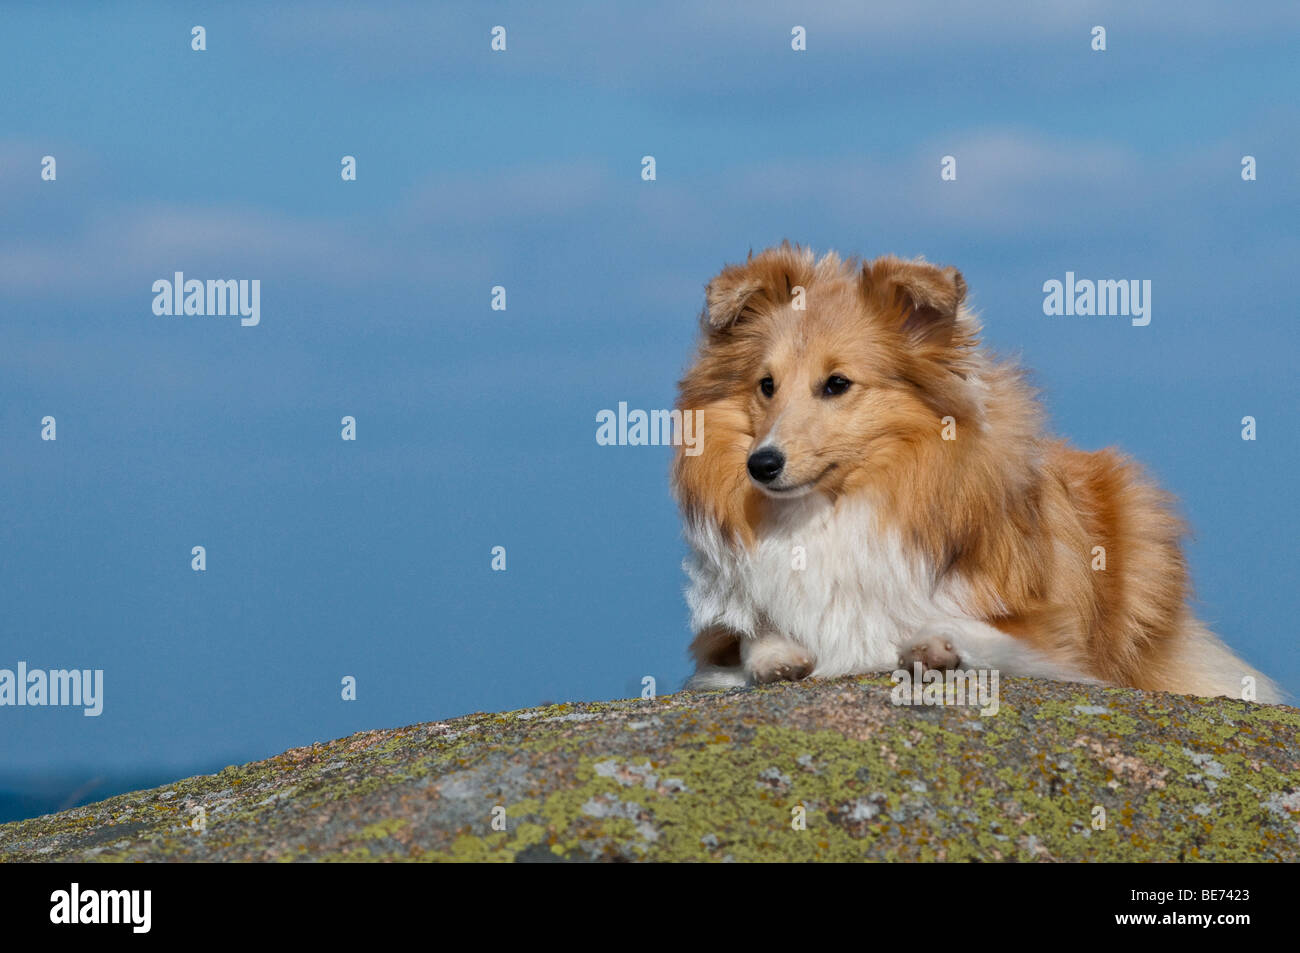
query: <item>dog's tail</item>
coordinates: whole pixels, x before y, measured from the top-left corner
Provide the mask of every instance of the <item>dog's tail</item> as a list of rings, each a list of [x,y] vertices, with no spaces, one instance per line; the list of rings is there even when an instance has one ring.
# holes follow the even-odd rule
[[[748,679],[742,667],[738,666],[722,666],[702,663],[684,685],[685,690],[722,690],[749,685]]]
[[[1282,703],[1286,695],[1275,682],[1239,658],[1201,622],[1190,617],[1184,625],[1183,635],[1186,641],[1175,662],[1176,670],[1168,674],[1172,691],[1208,696],[1224,696],[1270,704]]]

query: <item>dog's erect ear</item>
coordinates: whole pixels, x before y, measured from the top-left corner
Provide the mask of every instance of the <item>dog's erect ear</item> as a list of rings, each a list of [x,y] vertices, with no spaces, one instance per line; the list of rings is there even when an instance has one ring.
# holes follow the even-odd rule
[[[863,265],[861,280],[864,297],[874,310],[895,321],[898,328],[916,343],[946,346],[952,342],[958,311],[966,296],[966,284],[959,271],[952,267],[941,268],[918,259],[909,261],[886,255]]]
[[[706,293],[705,322],[710,329],[721,330],[730,327],[738,320],[753,297],[763,290],[761,284],[755,281],[747,280],[744,274],[732,276],[728,274],[733,268],[728,268],[709,283]]]
[[[784,242],[757,255],[751,254],[745,263],[727,266],[707,285],[704,325],[711,331],[722,331],[765,308],[791,302],[794,286],[807,287],[813,279],[813,257],[809,250]]]
[[[763,279],[748,264],[725,267],[707,286],[704,319],[706,326],[713,330],[723,330],[735,324],[750,304],[766,290]]]

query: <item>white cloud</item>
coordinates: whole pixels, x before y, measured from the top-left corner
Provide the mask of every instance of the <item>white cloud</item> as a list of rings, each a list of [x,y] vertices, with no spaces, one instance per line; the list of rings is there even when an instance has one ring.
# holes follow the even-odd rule
[[[593,69],[605,85],[638,86],[648,81],[715,92],[744,57],[787,53],[790,28],[797,23],[809,29],[809,51],[855,55],[843,61],[843,70],[859,75],[904,62],[932,74],[946,69],[934,55],[959,53],[970,60],[1012,48],[1022,57],[1037,51],[1045,55],[1074,32],[1085,51],[1094,25],[1106,25],[1121,46],[1144,48],[1181,37],[1212,41],[1265,40],[1300,27],[1300,7],[1285,1],[1252,5],[1248,16],[1213,0],[1136,4],[1126,0],[1093,0],[1084,4],[1017,0],[954,3],[949,0],[924,0],[887,4],[847,0],[708,3],[686,0],[641,5],[631,4],[496,4],[486,16],[478,7],[451,8],[420,2],[385,4],[383,9],[315,0],[305,4],[278,4],[272,12],[257,11],[256,38],[278,56],[330,56],[332,61],[367,65],[360,81],[398,72],[485,76],[525,66],[531,84],[545,78],[570,78]],[[514,57],[489,62],[489,28],[506,25]],[[717,54],[705,61],[683,53],[703,45]]]
[[[443,249],[435,259],[344,221],[311,218],[257,208],[213,207],[159,203],[138,206],[118,201],[91,213],[70,238],[9,239],[0,244],[0,289],[14,294],[97,295],[134,289],[146,295],[153,280],[180,270],[197,277],[239,277],[269,279],[306,279],[334,287],[356,287],[394,276],[454,274],[465,265],[455,247]]]

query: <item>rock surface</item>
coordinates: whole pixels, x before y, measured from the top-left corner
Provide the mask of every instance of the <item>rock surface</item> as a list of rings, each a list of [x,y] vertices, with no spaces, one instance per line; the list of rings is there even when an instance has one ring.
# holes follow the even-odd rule
[[[0,861],[561,860],[1300,860],[1300,712],[1293,708],[1023,679],[1002,679],[999,712],[988,716],[969,706],[915,707],[893,705],[887,677],[866,677],[595,704],[567,704],[361,734],[48,816],[0,826]]]

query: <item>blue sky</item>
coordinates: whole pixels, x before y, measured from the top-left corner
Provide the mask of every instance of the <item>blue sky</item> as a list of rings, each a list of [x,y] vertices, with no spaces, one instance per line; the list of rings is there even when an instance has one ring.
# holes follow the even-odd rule
[[[1120,445],[1184,500],[1200,612],[1236,649],[1300,694],[1296,619],[1297,208],[1296,6],[1082,4],[899,5],[803,4],[489,5],[386,4],[379,11],[332,3],[7,7],[0,51],[0,545],[0,666],[104,668],[105,711],[0,708],[0,766],[31,778],[62,771],[184,771],[259,757],[359,730],[560,700],[632,696],[647,673],[670,691],[687,675],[681,535],[667,487],[668,449],[597,446],[594,414],[604,407],[668,407],[691,350],[705,282],[724,264],[784,238],[850,254],[917,254],[962,268],[992,347],[1032,367],[1056,430],[1085,448]],[[1152,280],[1153,322],[1043,316],[1041,286],[1066,274]],[[180,270],[192,277],[260,278],[262,322],[152,315],[152,282]],[[489,52],[489,29],[506,25],[508,52]],[[939,158],[957,156],[958,181],[940,182]],[[357,156],[358,181],[340,181],[340,156]],[[808,52],[789,50],[792,25],[808,28]],[[343,414],[358,419],[356,443],[338,439]],[[189,570],[191,546],[207,547],[207,572]],[[507,546],[508,572],[489,571],[494,545]],[[38,439],[44,415],[58,418],[58,442]],[[1093,25],[1107,26],[1108,51],[1088,48]],[[40,158],[57,157],[58,181],[40,181]],[[358,700],[340,701],[341,676],[358,678]],[[192,25],[206,26],[208,51],[190,51]],[[1259,181],[1240,180],[1245,154],[1258,157]],[[1239,439],[1245,414],[1259,419],[1258,441]],[[508,311],[489,310],[495,284],[507,286]],[[656,156],[658,181],[640,180],[644,154]]]

